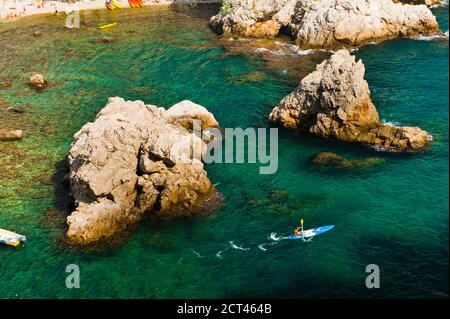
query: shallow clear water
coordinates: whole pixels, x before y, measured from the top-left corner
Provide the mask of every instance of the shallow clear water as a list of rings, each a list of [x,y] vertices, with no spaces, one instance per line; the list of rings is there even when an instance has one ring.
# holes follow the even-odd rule
[[[147,8],[142,10],[96,11],[82,14],[83,28],[75,31],[63,30],[64,17],[34,17],[0,26],[0,81],[13,81],[13,87],[0,90],[0,128],[23,129],[27,135],[23,141],[0,144],[0,227],[27,235],[29,242],[21,248],[0,247],[0,298],[110,298],[263,297],[336,298],[448,297],[448,41],[395,40],[363,48],[356,55],[364,61],[373,100],[384,121],[419,126],[433,134],[433,144],[423,152],[412,155],[388,154],[361,147],[280,131],[278,172],[274,175],[259,175],[257,164],[215,164],[207,166],[209,176],[226,198],[226,206],[211,216],[156,225],[145,220],[119,247],[96,251],[70,249],[61,244],[64,217],[48,209],[66,205],[67,198],[53,176],[67,153],[74,134],[85,122],[92,121],[111,95],[166,107],[187,98],[208,108],[224,127],[267,127],[266,116],[279,100],[294,89],[298,81],[266,67],[258,58],[226,54],[202,17],[186,12],[175,12],[165,8]],[[321,151],[331,151],[348,158],[381,157],[385,162],[367,169],[343,171],[319,168],[311,164],[311,157]],[[268,239],[273,231],[279,236],[289,234],[301,216],[310,227],[334,223],[335,229],[308,243]],[[42,72],[54,83],[48,90],[36,92],[23,84],[33,72]],[[365,266],[373,263],[381,267],[381,290],[365,289]],[[77,263],[81,270],[81,289],[65,289],[66,265]],[[263,72],[268,76],[261,82],[238,82],[235,78],[255,71]],[[448,7],[434,10],[444,32],[448,30]],[[91,38],[112,35],[114,43],[92,43]],[[100,32],[96,27],[114,21],[119,23],[117,28]],[[7,106],[24,109],[24,115],[6,111]],[[31,36],[36,29],[44,33],[40,38]],[[244,249],[233,249],[230,241]]]

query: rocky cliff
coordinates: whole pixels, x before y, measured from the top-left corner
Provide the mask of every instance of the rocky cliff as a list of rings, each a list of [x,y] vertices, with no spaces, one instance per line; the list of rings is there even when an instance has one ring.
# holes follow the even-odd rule
[[[398,149],[402,150],[423,148],[428,142],[428,133],[417,127],[395,127],[380,123],[379,115],[371,99],[368,84],[364,79],[365,68],[361,61],[356,62],[354,57],[346,49],[338,51],[327,60],[318,65],[316,70],[304,78],[296,90],[282,100],[272,111],[269,116],[269,120],[287,128],[298,128],[309,133],[324,137],[328,137],[347,142],[355,142],[373,145],[378,145],[391,150]]]
[[[220,34],[235,34],[250,37],[260,37],[275,36],[282,31],[289,34],[302,48],[322,48],[329,49],[361,45],[365,43],[384,40],[399,37],[409,37],[421,34],[436,34],[440,32],[437,22],[431,11],[425,5],[406,5],[388,0],[226,0],[219,14],[211,18],[210,26]]]
[[[100,112],[93,123],[86,124],[76,133],[68,157],[70,170],[69,175],[72,194],[75,200],[76,210],[66,219],[69,226],[67,235],[70,242],[78,244],[87,244],[111,236],[137,222],[146,214],[166,218],[189,215],[213,205],[218,196],[203,167],[200,156],[207,146],[199,136],[192,133],[192,120],[202,120],[203,129],[219,126],[214,116],[201,106],[188,101],[184,101],[166,110],[138,101],[132,102],[117,98],[110,98],[107,104]]]

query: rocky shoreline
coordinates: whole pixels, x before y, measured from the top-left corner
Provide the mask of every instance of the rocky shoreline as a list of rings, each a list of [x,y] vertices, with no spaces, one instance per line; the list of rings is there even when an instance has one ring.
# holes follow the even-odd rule
[[[345,1],[339,0],[226,0],[220,12],[211,18],[210,25],[218,34],[245,36],[243,37],[275,37],[282,33],[289,35],[296,44],[305,49],[335,49],[358,46],[368,43],[401,37],[412,37],[422,34],[429,35],[442,34],[435,18],[430,10],[424,5],[410,5],[399,3],[395,3],[390,0],[349,0]]]
[[[118,97],[109,99],[108,103],[100,112],[94,122],[84,125],[75,135],[69,154],[69,176],[71,193],[75,200],[76,210],[66,219],[69,226],[67,233],[68,241],[74,244],[90,244],[109,237],[135,224],[146,215],[167,219],[184,216],[190,216],[206,210],[212,210],[220,204],[221,196],[208,178],[200,158],[206,147],[206,142],[192,132],[192,120],[200,120],[205,130],[219,125],[212,114],[201,106],[188,101],[184,101],[171,107],[167,111],[152,105],[146,105],[140,101],[126,101]]]

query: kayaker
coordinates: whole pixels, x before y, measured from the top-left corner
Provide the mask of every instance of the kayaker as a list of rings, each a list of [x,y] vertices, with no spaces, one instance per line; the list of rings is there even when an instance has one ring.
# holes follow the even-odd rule
[[[296,227],[294,230],[294,235],[297,236],[301,236],[302,234],[301,227]]]

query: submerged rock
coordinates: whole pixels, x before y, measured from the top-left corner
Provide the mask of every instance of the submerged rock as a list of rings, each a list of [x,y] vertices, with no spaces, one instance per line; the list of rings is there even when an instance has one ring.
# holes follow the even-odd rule
[[[233,77],[231,79],[232,82],[242,84],[240,83],[255,82],[261,82],[266,80],[267,79],[267,75],[264,73],[259,71],[256,71],[245,74]]]
[[[96,43],[110,43],[114,42],[114,39],[110,37],[102,37],[100,38],[93,38],[91,41],[91,42]]]
[[[87,244],[111,236],[137,222],[145,215],[169,218],[194,214],[206,207],[211,210],[219,198],[215,188],[211,183],[200,159],[207,145],[186,127],[187,119],[203,119],[205,128],[219,126],[213,115],[204,108],[189,101],[184,101],[166,110],[138,101],[132,102],[117,98],[110,98],[107,105],[100,112],[93,123],[85,124],[74,136],[74,140],[68,157],[70,170],[69,175],[72,194],[75,200],[76,210],[66,219],[69,226],[67,234],[70,243]]]
[[[385,124],[381,124],[378,113],[371,100],[368,84],[364,79],[365,68],[361,61],[356,62],[354,57],[346,49],[337,52],[317,66],[316,71],[312,72],[302,80],[296,90],[282,100],[272,111],[269,116],[269,120],[287,128],[296,128],[323,137],[329,137],[348,142],[356,142],[373,145],[378,145],[388,149],[416,149],[424,147],[428,142],[428,133],[416,127],[395,127]]]
[[[3,89],[7,89],[12,87],[12,82],[11,82],[5,81],[7,82],[0,82],[0,90]]]
[[[346,159],[334,153],[328,152],[322,152],[313,157],[312,162],[317,165],[328,166],[335,168],[342,169],[358,169],[363,168],[384,162],[384,159],[376,157],[367,158],[362,160],[352,160]]]
[[[11,107],[7,107],[6,110],[14,113],[21,114],[25,113],[26,112],[22,109]]]
[[[42,89],[46,87],[47,86],[47,82],[42,74],[36,74],[32,76],[31,76],[28,82],[29,85],[33,87],[38,89]]]
[[[4,131],[0,130],[0,141],[14,141],[19,140],[23,138],[23,132],[22,130],[18,130]]]
[[[435,34],[440,32],[437,22],[431,11],[425,6],[405,5],[386,0],[261,0],[228,0],[218,15],[211,18],[210,26],[220,34],[236,34],[244,36],[259,37],[276,36],[282,31],[289,34],[302,48],[337,48],[347,46],[356,46],[366,43],[399,37],[409,37],[421,34]]]

